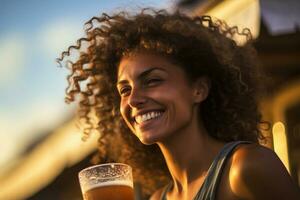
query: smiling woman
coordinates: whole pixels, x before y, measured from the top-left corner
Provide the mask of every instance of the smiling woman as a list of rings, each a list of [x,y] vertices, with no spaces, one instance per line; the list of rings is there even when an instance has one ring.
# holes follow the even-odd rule
[[[86,37],[78,40],[77,45],[69,47],[68,51],[63,52],[59,62],[66,61],[71,72],[68,77],[69,85],[66,91],[68,102],[74,102],[76,96],[80,96],[79,102],[80,114],[86,125],[85,132],[87,136],[94,130],[100,131],[99,146],[99,154],[100,162],[114,161],[127,163],[133,167],[134,179],[142,184],[143,192],[146,199],[153,193],[150,199],[179,199],[183,200],[192,199],[298,199],[299,193],[281,162],[274,153],[258,144],[258,139],[262,138],[260,126],[263,122],[257,106],[257,99],[260,89],[258,65],[255,51],[252,46],[251,35],[247,29],[239,33],[237,27],[230,27],[218,20],[214,21],[208,16],[190,18],[178,12],[171,14],[163,10],[159,11],[145,9],[135,16],[124,12],[110,16],[106,14],[93,18],[87,22]],[[74,62],[68,62],[67,58],[74,50],[80,51],[80,58]],[[234,40],[236,36],[245,37],[248,42],[243,46],[238,46]],[[93,115],[97,116],[97,122],[93,123]]]

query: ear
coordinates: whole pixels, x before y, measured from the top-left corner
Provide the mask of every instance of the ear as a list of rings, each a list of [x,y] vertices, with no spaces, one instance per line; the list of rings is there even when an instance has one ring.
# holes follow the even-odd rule
[[[205,100],[207,97],[208,96],[211,84],[210,79],[208,77],[204,76],[199,78],[193,83],[194,92],[193,90],[194,103],[199,103]]]

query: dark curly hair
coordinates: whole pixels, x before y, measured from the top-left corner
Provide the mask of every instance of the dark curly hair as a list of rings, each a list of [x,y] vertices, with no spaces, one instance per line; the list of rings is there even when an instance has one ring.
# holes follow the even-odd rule
[[[127,163],[133,166],[135,179],[142,183],[144,193],[148,195],[169,180],[169,175],[162,155],[157,145],[145,146],[132,134],[120,115],[119,106],[120,98],[116,88],[117,68],[122,57],[134,52],[144,51],[166,56],[182,66],[191,81],[201,76],[209,77],[211,84],[209,95],[201,106],[201,115],[208,133],[217,140],[225,141],[246,140],[257,142],[261,134],[259,126],[262,122],[257,103],[257,93],[260,88],[258,82],[258,66],[256,52],[252,46],[253,41],[249,30],[245,29],[240,33],[237,27],[229,27],[226,23],[219,20],[214,20],[208,16],[189,17],[177,11],[171,14],[164,10],[144,9],[137,14],[132,14],[125,12],[112,15],[103,14],[98,17],[94,17],[86,23],[85,37],[79,39],[76,45],[69,47],[67,51],[63,52],[58,60],[61,65],[63,60],[70,71],[67,79],[69,84],[66,90],[66,102],[73,102],[79,95],[79,116],[85,124],[84,133],[86,137],[95,129],[100,133],[99,142],[99,162],[106,162],[110,161]],[[73,62],[70,57],[75,51],[79,52],[79,57]],[[236,36],[244,39],[244,45],[237,45]]]

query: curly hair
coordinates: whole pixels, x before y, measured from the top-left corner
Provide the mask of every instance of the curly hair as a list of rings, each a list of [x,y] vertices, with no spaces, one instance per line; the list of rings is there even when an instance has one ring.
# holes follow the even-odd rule
[[[76,45],[69,47],[67,51],[63,52],[58,60],[60,64],[67,59],[66,65],[70,72],[67,78],[68,84],[66,91],[66,102],[72,102],[77,101],[75,97],[79,96],[79,116],[85,125],[84,130],[85,136],[89,136],[94,129],[100,133],[99,140],[99,162],[115,161],[128,163],[133,166],[135,180],[142,183],[144,194],[148,195],[166,183],[170,178],[164,159],[157,145],[144,146],[130,131],[121,117],[119,109],[120,98],[116,89],[117,69],[122,57],[134,52],[144,51],[166,56],[180,64],[190,79],[194,80],[201,76],[209,77],[211,84],[209,95],[201,106],[201,115],[208,133],[217,140],[225,141],[246,140],[257,142],[262,133],[259,127],[262,122],[257,103],[257,92],[260,88],[258,81],[259,71],[256,52],[252,45],[253,41],[249,30],[245,29],[240,33],[237,27],[229,27],[224,21],[214,20],[208,16],[189,17],[179,12],[169,13],[164,10],[143,9],[138,14],[132,14],[125,12],[111,15],[105,14],[90,19],[85,30],[86,36],[78,40]],[[65,58],[72,55],[74,50],[79,52],[79,56],[75,62]],[[246,43],[241,46],[234,40],[237,36],[245,39]]]

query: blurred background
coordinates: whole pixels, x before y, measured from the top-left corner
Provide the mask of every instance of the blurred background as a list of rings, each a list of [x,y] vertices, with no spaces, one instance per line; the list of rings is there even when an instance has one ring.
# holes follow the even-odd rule
[[[0,200],[13,200],[82,199],[77,176],[78,171],[85,167],[90,165],[89,160],[96,151],[97,143],[97,135],[92,135],[90,139],[85,142],[81,141],[81,132],[75,120],[76,105],[65,105],[64,100],[64,90],[67,84],[66,79],[66,70],[59,68],[55,60],[61,52],[83,35],[84,23],[93,16],[99,15],[103,12],[111,13],[126,9],[132,11],[142,7],[164,8],[170,10],[177,8],[190,15],[199,15],[208,14],[227,21],[231,25],[237,25],[242,28],[249,27],[256,39],[255,45],[264,70],[270,77],[267,81],[266,90],[260,100],[260,106],[264,119],[272,123],[271,129],[265,133],[269,139],[264,145],[274,150],[283,162],[297,184],[300,185],[300,31],[300,1],[296,0],[159,0],[126,0],[88,0],[84,1],[74,0],[56,0],[48,1],[28,0],[24,1],[12,0],[0,0]]]

